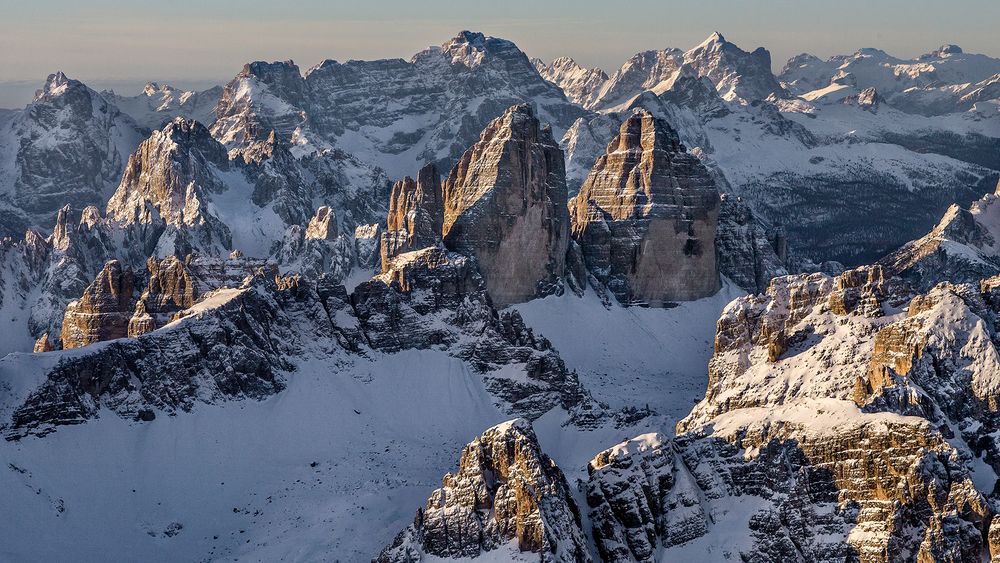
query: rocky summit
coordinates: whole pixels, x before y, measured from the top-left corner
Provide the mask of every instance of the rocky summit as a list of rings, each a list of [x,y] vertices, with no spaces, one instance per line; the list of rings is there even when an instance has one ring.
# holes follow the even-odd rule
[[[518,552],[535,552],[542,562],[586,562],[591,561],[580,526],[580,516],[563,473],[540,449],[530,424],[525,419],[516,419],[489,429],[463,449],[458,470],[445,476],[441,488],[432,493],[424,509],[418,511],[412,526],[402,531],[393,542],[375,561],[388,563],[420,561],[424,554],[446,558],[473,558],[498,550],[506,551],[513,546]]]
[[[908,60],[871,47],[827,58],[798,54],[776,75],[766,48],[743,49],[717,32],[690,49],[654,44],[606,71],[583,63],[599,59],[604,32],[638,16],[622,17],[585,30],[595,49],[542,62],[507,39],[462,30],[404,59],[247,62],[217,86],[181,87],[154,82],[99,91],[56,71],[22,107],[0,113],[0,561],[284,561],[658,563],[670,562],[984,563],[1000,556],[1000,112],[1000,59],[947,45]],[[356,34],[357,45],[435,27],[434,3],[424,3],[420,22]],[[178,43],[145,63],[150,69],[195,47]],[[551,21],[532,23],[541,38]]]
[[[451,249],[472,254],[476,258],[492,299],[500,305],[522,302],[554,291],[565,271],[566,252],[569,239],[569,219],[563,155],[547,126],[543,128],[530,105],[512,106],[484,129],[478,142],[463,153],[443,185],[444,215],[442,231],[445,245]]]
[[[705,167],[681,144],[675,131],[664,121],[647,112],[639,112],[626,119],[604,155],[598,158],[573,203],[573,235],[591,272],[622,304],[640,303],[658,306],[674,301],[695,299],[713,294],[720,288],[719,268],[715,245],[720,200],[717,187]]]

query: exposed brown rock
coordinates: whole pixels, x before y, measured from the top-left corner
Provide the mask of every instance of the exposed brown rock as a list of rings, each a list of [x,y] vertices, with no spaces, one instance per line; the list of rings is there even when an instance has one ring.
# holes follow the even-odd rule
[[[565,258],[569,236],[569,223],[564,158],[548,127],[541,127],[530,105],[516,105],[486,126],[477,142],[463,154],[445,182],[443,234],[445,244],[449,249],[475,256],[491,297],[498,306],[521,302],[554,291],[565,270]]]
[[[172,320],[179,312],[191,307],[204,298],[210,291],[224,287],[239,287],[246,277],[262,269],[267,269],[266,274],[273,275],[276,271],[268,269],[264,260],[247,258],[235,252],[227,259],[189,255],[182,260],[172,255],[161,259],[151,257],[147,261],[148,279],[145,289],[138,298],[128,325],[128,336],[133,337],[159,328]]]
[[[317,209],[315,214],[308,224],[305,234],[305,238],[309,240],[333,240],[337,238],[338,232],[336,218],[331,208],[327,206],[322,206]]]
[[[131,269],[125,268],[116,260],[112,260],[99,272],[95,280],[84,292],[81,298],[68,304],[63,320],[61,337],[63,349],[75,348],[98,342],[127,336],[128,321],[131,314],[133,291],[135,280]]]
[[[33,350],[36,353],[42,353],[51,351],[55,349],[55,348],[50,339],[48,331],[36,340]]]
[[[664,121],[643,110],[627,118],[603,155],[599,157],[572,204],[574,239],[578,241],[589,269],[623,304],[637,303],[661,306],[674,301],[695,299],[713,294],[721,287],[715,244],[720,198],[716,185],[706,168],[681,144],[675,131]]]
[[[435,166],[431,164],[421,169],[415,181],[408,176],[393,185],[387,220],[387,228],[381,239],[381,253],[382,273],[386,271],[391,258],[397,255],[437,244],[441,239],[443,216],[443,196],[440,176]]]
[[[541,562],[581,563],[591,561],[580,524],[580,519],[567,482],[559,468],[540,449],[530,423],[523,419],[517,419],[489,429],[464,448],[457,473],[444,476],[441,488],[432,493],[424,509],[418,512],[413,525],[399,534],[393,544],[385,549],[376,560],[381,563],[400,563],[420,560],[422,554],[455,558],[473,558],[504,547],[513,540],[520,551],[538,553]]]
[[[109,200],[106,209],[108,218],[123,226],[144,225],[150,232],[143,232],[144,245],[154,245],[163,229],[173,228],[178,230],[175,252],[183,256],[193,248],[205,250],[231,249],[231,233],[228,227],[209,211],[210,194],[225,191],[225,185],[215,171],[229,171],[232,166],[224,147],[215,140],[204,126],[192,120],[176,118],[159,131],[154,131],[129,158],[117,190]]]

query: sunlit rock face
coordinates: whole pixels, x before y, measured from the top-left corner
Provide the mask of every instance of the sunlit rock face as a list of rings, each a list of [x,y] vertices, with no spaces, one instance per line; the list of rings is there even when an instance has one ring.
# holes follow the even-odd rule
[[[706,396],[679,425],[677,444],[708,503],[706,511],[720,510],[716,500],[750,495],[762,499],[747,523],[754,543],[742,556],[784,558],[797,551],[816,561],[978,561],[988,546],[995,508],[986,497],[993,489],[998,458],[994,441],[982,437],[996,430],[1000,364],[992,337],[997,311],[991,303],[996,282],[940,284],[925,294],[916,292],[898,278],[888,278],[881,265],[848,270],[835,278],[819,273],[774,278],[765,294],[739,298],[728,306],[719,321]]]
[[[135,281],[135,276],[131,269],[125,268],[116,260],[108,262],[91,285],[87,287],[80,299],[70,303],[67,307],[63,321],[61,337],[63,348],[76,348],[97,342],[126,336]]]
[[[380,253],[383,272],[387,271],[389,261],[396,255],[435,245],[441,241],[443,217],[443,196],[440,176],[436,167],[430,164],[421,169],[416,180],[408,176],[394,184],[390,199],[386,230],[382,235]]]
[[[645,111],[638,111],[627,118],[603,155],[599,157],[572,204],[574,239],[580,244],[588,269],[621,303],[660,306],[676,301],[691,300],[713,294],[721,287],[715,244],[720,197],[713,179],[697,158],[688,153],[669,124]]]
[[[569,239],[569,221],[563,156],[548,127],[542,127],[531,106],[517,104],[487,126],[476,143],[463,154],[443,185],[444,199],[443,240],[449,249],[475,256],[491,297],[498,306],[521,302],[556,291],[565,270],[566,251]]]
[[[579,514],[562,471],[542,452],[529,422],[523,419],[515,419],[489,429],[466,446],[462,453],[458,471],[444,476],[441,488],[432,493],[424,509],[418,511],[413,525],[403,530],[376,560],[380,563],[401,563],[421,560],[424,555],[451,558],[476,558],[501,549],[533,553],[542,562],[591,562],[585,537],[581,529]]]

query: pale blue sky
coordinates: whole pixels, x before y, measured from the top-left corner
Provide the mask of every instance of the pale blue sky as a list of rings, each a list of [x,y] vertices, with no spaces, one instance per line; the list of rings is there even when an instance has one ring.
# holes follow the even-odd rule
[[[860,47],[875,46],[899,56],[912,57],[946,43],[960,44],[965,50],[1000,56],[997,26],[1000,21],[1000,0],[829,0],[821,1],[705,0],[690,2],[639,0],[508,0],[501,2],[434,0],[301,0],[295,1],[215,0],[0,0],[0,82],[35,81],[58,69],[84,81],[223,81],[233,76],[246,60],[294,59],[304,69],[324,59],[408,57],[425,46],[441,43],[463,28],[512,39],[528,54],[546,59],[569,54],[581,63],[612,70],[633,53],[647,49],[694,46],[716,29],[746,50],[763,45],[771,51],[776,69],[790,56],[805,51],[822,56],[851,52]]]

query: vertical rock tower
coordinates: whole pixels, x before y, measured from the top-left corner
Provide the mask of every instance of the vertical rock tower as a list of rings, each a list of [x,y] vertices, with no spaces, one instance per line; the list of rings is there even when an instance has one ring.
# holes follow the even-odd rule
[[[491,297],[497,306],[522,302],[554,290],[565,269],[565,259],[569,238],[569,220],[564,158],[548,126],[542,127],[529,104],[514,105],[484,129],[479,140],[461,156],[443,186],[444,216],[442,233],[445,245],[452,250],[475,256]]]
[[[704,165],[680,143],[677,133],[663,120],[641,109],[627,118],[603,155],[598,158],[571,207],[573,215],[572,232],[581,247],[588,269],[624,304],[644,304],[662,306],[673,301],[692,300],[714,294],[721,287],[715,244],[720,198],[716,185]]]
[[[443,215],[442,189],[439,172],[434,164],[428,164],[421,169],[416,180],[408,176],[393,185],[390,199],[386,232],[382,234],[380,251],[383,274],[387,271],[390,259],[396,255],[436,245],[441,239]]]

